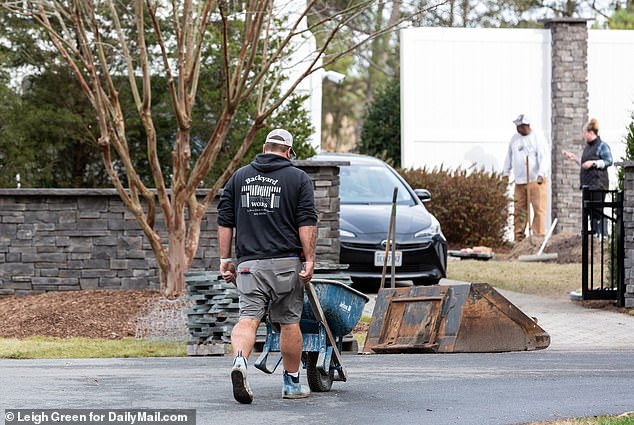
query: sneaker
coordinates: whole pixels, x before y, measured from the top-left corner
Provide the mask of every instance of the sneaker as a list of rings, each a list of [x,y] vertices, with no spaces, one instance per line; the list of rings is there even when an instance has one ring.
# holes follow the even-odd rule
[[[299,377],[296,378],[291,376],[284,370],[283,380],[284,379],[282,395],[284,399],[292,399],[305,398],[309,396],[310,390],[308,386],[301,385],[299,381]]]
[[[247,382],[247,366],[246,361],[240,352],[235,359],[231,373],[231,377],[233,388],[233,392],[235,400],[243,404],[250,404],[253,400],[253,394]]]

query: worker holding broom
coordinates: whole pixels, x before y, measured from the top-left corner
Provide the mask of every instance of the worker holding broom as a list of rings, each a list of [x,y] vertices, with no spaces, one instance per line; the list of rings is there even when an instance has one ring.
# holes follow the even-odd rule
[[[510,141],[503,169],[503,175],[508,176],[512,168],[515,182],[514,195],[514,232],[515,242],[520,242],[526,238],[526,225],[529,224],[529,235],[544,236],[547,206],[547,177],[550,164],[548,144],[541,134],[532,130],[528,116],[521,113],[513,122],[516,126],[517,133],[513,135]],[[533,219],[531,225],[530,218],[530,205],[533,209]]]
[[[314,269],[317,218],[312,181],[305,172],[293,166],[291,162],[293,136],[285,129],[275,129],[268,134],[261,154],[250,164],[238,170],[226,184],[218,205],[218,234],[220,257],[220,272],[225,281],[236,282],[239,293],[240,318],[232,331],[231,340],[234,358],[231,376],[234,397],[238,402],[246,404],[253,402],[253,394],[247,382],[247,363],[256,339],[256,331],[263,316],[267,313],[271,322],[280,326],[280,348],[284,370],[282,392],[283,398],[306,398],[310,393],[309,387],[300,384],[299,371],[303,342],[299,324],[304,301],[304,285],[311,281]],[[235,247],[236,263],[231,253],[234,227],[236,231]]]

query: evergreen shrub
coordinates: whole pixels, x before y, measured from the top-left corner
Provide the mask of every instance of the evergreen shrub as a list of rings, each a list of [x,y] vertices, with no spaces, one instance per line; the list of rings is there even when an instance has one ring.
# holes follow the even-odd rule
[[[507,224],[509,202],[513,201],[507,194],[507,185],[501,173],[470,169],[445,170],[441,167],[432,170],[422,169],[400,169],[399,172],[413,189],[428,189],[432,195],[432,200],[425,203],[426,208],[439,220],[443,232],[450,246],[459,247],[483,246],[498,247],[505,245],[505,232]]]
[[[627,133],[624,140],[626,147],[625,157],[620,158],[623,161],[634,161],[634,114],[632,114],[632,121],[628,124],[627,129]],[[624,187],[624,167],[618,167],[618,188],[622,190]]]
[[[364,118],[361,133],[361,139],[357,148],[360,153],[380,158],[389,163],[395,166],[400,166],[401,150],[400,101],[400,84],[398,78],[394,78],[380,88],[376,94],[374,100],[369,106],[368,110]]]

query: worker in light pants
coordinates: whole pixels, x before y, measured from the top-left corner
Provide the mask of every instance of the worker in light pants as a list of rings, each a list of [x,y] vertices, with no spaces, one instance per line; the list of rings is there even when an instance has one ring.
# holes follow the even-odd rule
[[[530,214],[529,203],[533,209],[533,220],[529,228],[532,233],[538,236],[544,236],[547,206],[547,178],[550,160],[547,141],[538,133],[531,130],[530,120],[526,114],[521,114],[513,121],[517,131],[510,140],[503,168],[503,174],[507,179],[512,169],[515,181],[514,198],[514,234],[516,243],[524,240],[526,236],[526,226],[529,221]]]

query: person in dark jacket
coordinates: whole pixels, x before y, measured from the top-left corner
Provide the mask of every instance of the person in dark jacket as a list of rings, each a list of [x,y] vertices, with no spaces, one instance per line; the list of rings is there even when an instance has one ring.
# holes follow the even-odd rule
[[[236,281],[239,293],[240,317],[231,334],[234,362],[231,374],[234,397],[239,403],[252,403],[253,395],[247,381],[247,361],[255,343],[257,327],[267,311],[271,322],[280,324],[280,347],[284,369],[282,398],[304,398],[310,394],[309,388],[299,382],[299,369],[303,342],[299,322],[303,308],[304,286],[313,277],[317,216],[314,203],[313,183],[305,172],[293,166],[290,159],[293,154],[291,133],[283,129],[275,129],[268,134],[261,154],[250,164],[239,169],[226,184],[218,206],[218,233],[221,275],[227,281]],[[231,251],[234,228],[236,262],[232,259]],[[305,259],[302,267],[301,256]]]
[[[562,151],[563,155],[568,159],[577,163],[580,167],[580,187],[586,186],[590,189],[597,192],[590,192],[591,200],[603,202],[606,193],[601,190],[609,190],[609,180],[607,168],[612,165],[613,161],[611,151],[608,145],[602,141],[599,135],[599,125],[597,119],[592,119],[583,127],[583,135],[586,145],[580,158],[568,151]],[[601,213],[599,210],[592,219],[592,229],[595,234],[600,235],[605,233],[605,226],[602,224]]]

